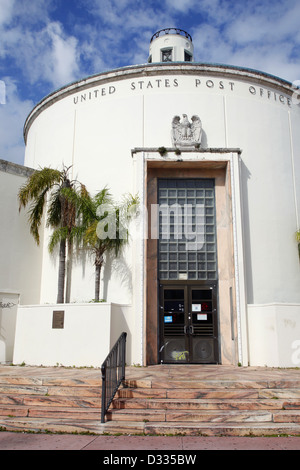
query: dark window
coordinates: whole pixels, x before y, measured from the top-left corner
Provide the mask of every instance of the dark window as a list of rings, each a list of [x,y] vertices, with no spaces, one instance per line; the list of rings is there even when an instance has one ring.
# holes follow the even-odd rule
[[[184,61],[188,62],[191,61],[192,61],[192,56],[189,52],[185,51],[184,56]]]
[[[172,49],[166,49],[162,50],[162,62],[167,62],[172,61]]]

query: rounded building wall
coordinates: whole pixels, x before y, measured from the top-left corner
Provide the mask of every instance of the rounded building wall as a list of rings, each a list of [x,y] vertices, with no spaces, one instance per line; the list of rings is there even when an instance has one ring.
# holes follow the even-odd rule
[[[240,176],[247,297],[247,304],[263,304],[273,302],[300,303],[299,278],[299,263],[294,235],[299,223],[300,189],[300,136],[298,131],[300,123],[300,105],[293,103],[291,85],[279,79],[253,71],[228,67],[191,64],[154,64],[126,68],[94,76],[61,89],[46,98],[33,110],[25,125],[26,150],[25,165],[35,168],[46,166],[57,167],[72,165],[73,177],[83,182],[92,193],[108,186],[117,200],[126,192],[135,193],[135,172],[131,149],[172,147],[171,131],[173,117],[186,114],[189,120],[196,114],[201,120],[203,127],[201,149],[239,148],[241,152],[241,172]],[[129,280],[134,262],[129,248],[118,273],[111,267],[104,271],[106,301],[132,302],[132,284]],[[73,277],[72,300],[79,301],[93,299],[93,263],[77,259]],[[43,269],[44,275],[41,299],[45,302],[53,301],[56,294],[56,261],[49,257],[45,243]],[[199,158],[205,158],[199,150]]]

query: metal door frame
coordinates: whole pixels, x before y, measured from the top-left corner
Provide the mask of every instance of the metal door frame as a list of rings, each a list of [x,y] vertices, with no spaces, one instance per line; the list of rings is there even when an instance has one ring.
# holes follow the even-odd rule
[[[206,363],[216,364],[220,363],[220,352],[218,302],[218,285],[217,281],[210,282],[204,281],[169,281],[159,281],[158,290],[158,358],[161,363],[195,364],[208,364]],[[185,335],[185,344],[186,348],[189,353],[187,355],[188,359],[183,359],[171,361],[163,361],[164,333],[164,318],[162,302],[163,300],[163,293],[166,288],[175,289],[184,289],[184,331],[182,336]],[[213,320],[213,332],[211,336],[204,336],[200,334],[194,334],[194,332],[191,308],[191,293],[193,288],[195,289],[212,289],[212,302],[213,306],[212,310]],[[193,338],[210,338],[213,342],[214,356],[214,360],[209,362],[196,360],[193,356]]]

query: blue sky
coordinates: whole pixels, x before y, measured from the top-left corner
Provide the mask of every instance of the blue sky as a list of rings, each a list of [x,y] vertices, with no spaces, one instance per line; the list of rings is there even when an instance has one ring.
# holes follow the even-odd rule
[[[294,0],[106,0],[0,0],[0,158],[22,164],[24,156],[23,127],[25,119],[31,110],[42,98],[61,86],[93,74],[119,67],[147,62],[150,38],[158,30],[169,27],[176,27],[188,31],[193,39],[196,61],[242,66],[264,71],[293,82],[300,79],[300,0]]]

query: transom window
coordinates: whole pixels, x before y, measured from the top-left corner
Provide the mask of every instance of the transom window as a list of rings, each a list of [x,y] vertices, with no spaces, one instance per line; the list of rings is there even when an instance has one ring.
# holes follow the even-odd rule
[[[158,179],[159,228],[159,280],[217,280],[217,255],[216,232],[215,199],[214,180],[210,179]]]

